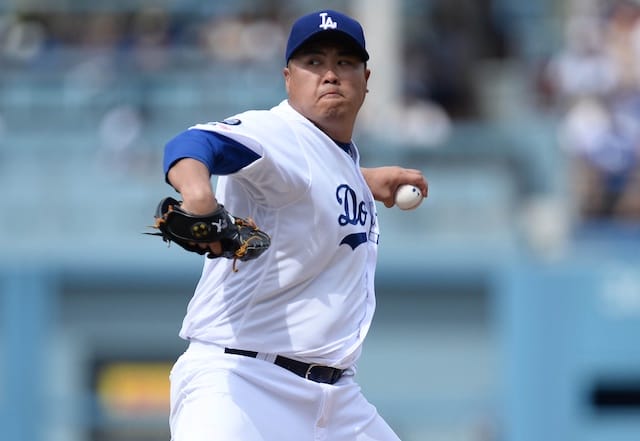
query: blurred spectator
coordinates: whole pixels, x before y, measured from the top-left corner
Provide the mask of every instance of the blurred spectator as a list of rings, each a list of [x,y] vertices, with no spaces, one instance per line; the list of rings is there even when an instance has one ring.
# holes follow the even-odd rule
[[[621,1],[615,3],[605,16],[590,16],[570,17],[567,22],[565,48],[552,59],[548,72],[557,97],[566,111],[561,127],[560,138],[561,144],[571,159],[572,188],[576,197],[580,217],[584,219],[609,219],[640,220],[640,178],[640,94],[640,46],[638,37],[640,30],[640,6],[634,2]]]
[[[17,17],[7,15],[2,17],[0,14],[0,63],[3,58],[16,62],[25,63],[30,61],[37,57],[43,49],[47,37],[45,29],[41,23],[35,20],[21,19]]]
[[[65,98],[68,102],[78,104],[89,103],[99,96],[109,93],[114,84],[116,73],[118,52],[124,38],[125,16],[111,13],[97,13],[87,16],[83,24],[75,23],[79,28],[81,35],[76,43],[83,49],[83,57],[71,67],[65,76],[64,93]]]
[[[584,98],[573,105],[563,124],[562,137],[563,144],[572,158],[572,169],[574,190],[578,199],[580,214],[586,218],[596,218],[625,217],[630,216],[629,207],[623,208],[620,203],[627,200],[625,193],[633,191],[633,186],[637,184],[632,177],[638,172],[638,132],[640,128],[637,120],[633,120],[634,115],[631,109],[619,103],[604,105],[597,100],[590,98]],[[640,117],[637,113],[634,118]]]
[[[171,23],[169,14],[165,10],[155,7],[147,7],[134,14],[129,31],[131,40],[132,50],[135,66],[142,71],[157,71],[167,66],[169,56],[170,34],[170,27]]]
[[[116,157],[125,157],[128,150],[132,149],[141,136],[144,123],[144,119],[142,113],[134,107],[129,105],[122,105],[112,109],[105,115],[100,124],[99,129],[102,151],[109,152]]]
[[[87,16],[84,25],[84,32],[80,39],[80,44],[85,50],[105,52],[112,52],[120,47],[127,33],[126,16],[123,14],[119,14],[111,12],[105,13],[94,13]]]
[[[110,108],[99,122],[98,134],[100,143],[96,158],[100,167],[112,173],[120,173],[127,175],[133,173],[138,176],[143,176],[153,171],[153,165],[158,159],[154,156],[158,152],[149,142],[146,135],[148,131],[148,116],[144,110],[130,104],[124,104]]]
[[[367,120],[358,128],[359,135],[373,137],[378,142],[386,143],[390,145],[403,147],[429,149],[442,147],[449,137],[452,129],[452,120],[439,104],[425,99],[417,99],[411,100],[407,99],[396,106],[387,106],[386,112],[376,112],[375,108],[368,116]]]
[[[281,56],[284,49],[285,39],[285,32],[281,23],[273,19],[262,16],[258,17],[248,13],[247,14],[224,16],[214,18],[202,28],[201,35],[202,45],[205,52],[215,59],[226,62],[269,61]]]
[[[614,2],[610,10],[607,14],[605,22],[605,31],[604,35],[607,54],[610,56],[615,66],[618,77],[618,82],[617,87],[621,92],[629,91],[633,93],[639,89],[638,67],[640,62],[637,58],[640,54],[634,51],[633,36],[638,28],[638,20],[640,16],[640,4],[633,0],[619,0]]]
[[[586,96],[595,97],[603,97],[612,92],[616,86],[617,80],[616,66],[607,53],[600,21],[595,17],[569,17],[565,27],[565,47],[552,58],[548,73],[551,77],[552,87],[560,99],[570,103],[576,99]]]
[[[405,71],[403,82],[405,89],[403,93],[409,100],[420,99],[435,104],[440,107],[454,120],[474,118],[480,116],[474,75],[478,62],[484,59],[506,58],[506,46],[500,23],[492,17],[492,0],[433,0],[420,11],[411,10],[406,18],[404,58],[405,62]]]
[[[436,103],[429,100],[407,100],[403,108],[399,110],[394,126],[401,129],[395,135],[397,139],[410,146],[434,147],[443,145],[449,136],[452,128],[452,123],[450,117],[442,107]]]

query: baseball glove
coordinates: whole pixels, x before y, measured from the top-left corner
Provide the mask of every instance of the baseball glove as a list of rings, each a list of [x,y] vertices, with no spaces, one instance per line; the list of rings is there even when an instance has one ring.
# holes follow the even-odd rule
[[[188,213],[180,208],[181,202],[169,197],[161,200],[156,210],[155,217],[155,225],[151,228],[156,228],[160,232],[147,234],[161,236],[166,243],[174,242],[186,250],[202,255],[206,253],[208,258],[217,258],[221,257],[234,259],[233,272],[237,271],[236,266],[236,260],[247,261],[259,257],[270,245],[270,236],[258,228],[251,218],[244,219],[230,215],[220,203],[213,213],[206,215],[196,215]],[[219,241],[222,249],[221,254],[214,254],[207,248],[203,248],[198,244],[205,244]]]

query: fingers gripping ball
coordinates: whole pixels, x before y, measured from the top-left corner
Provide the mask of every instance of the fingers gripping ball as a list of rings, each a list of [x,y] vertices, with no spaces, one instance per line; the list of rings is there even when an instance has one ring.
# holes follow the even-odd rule
[[[406,184],[398,187],[395,197],[395,203],[400,209],[405,210],[409,210],[417,208],[420,204],[424,198],[420,189],[412,185]]]
[[[258,257],[270,247],[270,236],[258,228],[251,218],[245,219],[233,216],[228,213],[222,204],[213,213],[206,215],[195,215],[180,209],[181,202],[169,197],[161,200],[156,210],[154,227],[160,232],[150,234],[160,236],[166,243],[174,242],[186,250],[197,253],[202,255],[206,253],[208,258],[217,258],[221,257],[234,259],[234,271],[236,271],[235,260],[248,261]],[[214,254],[201,244],[220,242],[222,252],[218,255]]]

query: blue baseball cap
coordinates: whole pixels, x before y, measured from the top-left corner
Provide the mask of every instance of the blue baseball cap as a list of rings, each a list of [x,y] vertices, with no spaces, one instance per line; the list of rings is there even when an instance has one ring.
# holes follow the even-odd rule
[[[286,47],[285,64],[289,61],[294,52],[310,39],[319,34],[327,32],[342,34],[352,40],[359,51],[364,62],[370,58],[368,52],[366,51],[364,33],[362,27],[358,21],[342,13],[332,10],[322,10],[300,17],[292,26]]]

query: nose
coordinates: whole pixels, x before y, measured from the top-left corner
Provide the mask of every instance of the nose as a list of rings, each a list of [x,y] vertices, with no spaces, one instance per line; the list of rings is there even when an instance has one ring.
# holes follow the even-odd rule
[[[339,80],[334,68],[328,68],[324,75],[323,81],[324,83],[333,84],[337,84]]]

